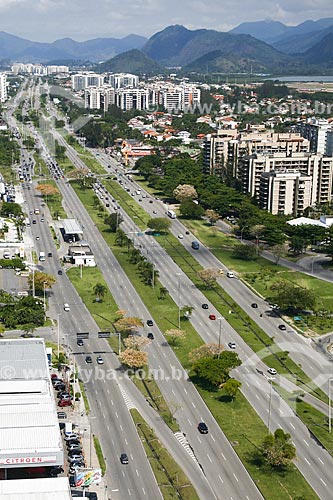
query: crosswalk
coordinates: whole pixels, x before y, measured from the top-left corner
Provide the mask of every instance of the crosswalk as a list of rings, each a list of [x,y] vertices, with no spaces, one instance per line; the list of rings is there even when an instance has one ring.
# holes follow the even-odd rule
[[[124,399],[126,406],[128,410],[135,409],[136,407],[133,403],[131,399],[129,397],[124,389],[119,385],[119,388],[122,395]]]
[[[177,432],[173,434],[175,435],[175,436],[180,443],[185,449],[194,461],[197,462],[197,459],[194,453],[192,448],[188,442],[186,438],[182,432]]]

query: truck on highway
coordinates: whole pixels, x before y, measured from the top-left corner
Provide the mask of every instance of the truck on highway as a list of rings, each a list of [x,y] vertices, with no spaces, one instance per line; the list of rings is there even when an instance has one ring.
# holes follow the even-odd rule
[[[45,261],[45,253],[44,251],[40,251],[39,254],[39,261]]]

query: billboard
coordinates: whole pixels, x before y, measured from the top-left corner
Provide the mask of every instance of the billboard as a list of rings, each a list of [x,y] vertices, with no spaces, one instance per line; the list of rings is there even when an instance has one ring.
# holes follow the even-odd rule
[[[101,473],[101,469],[78,469],[75,475],[75,486],[80,487],[87,487],[91,485],[92,484],[99,484],[101,481],[102,474]]]

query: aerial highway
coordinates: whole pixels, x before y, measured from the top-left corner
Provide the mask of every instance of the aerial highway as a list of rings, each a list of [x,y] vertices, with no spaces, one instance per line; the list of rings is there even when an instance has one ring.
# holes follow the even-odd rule
[[[313,440],[310,433],[288,406],[272,388],[270,380],[258,373],[257,369],[266,372],[267,367],[230,326],[225,319],[222,319],[223,330],[222,341],[226,344],[230,341],[236,342],[238,353],[243,362],[242,366],[237,369],[237,378],[243,382],[242,391],[267,426],[268,421],[269,405],[273,410],[274,416],[269,414],[271,429],[281,427],[292,435],[298,452],[297,466],[321,498],[328,498],[330,494],[330,489],[333,485],[331,477],[328,471],[333,464],[332,457]],[[159,278],[162,284],[167,287],[176,304],[181,299],[181,306],[189,302],[190,296],[190,305],[195,307],[190,321],[206,342],[217,342],[219,333],[219,326],[208,319],[208,313],[200,306],[208,301],[167,254],[154,238],[148,236],[140,237],[140,244],[148,259],[150,255],[154,255],[154,262],[159,272]],[[124,219],[122,227],[129,232],[135,230],[139,230],[125,212],[121,212]],[[152,208],[148,198],[141,198],[144,207],[151,212]],[[182,226],[173,232],[185,234],[185,228],[177,221]],[[210,304],[209,313],[215,313],[217,318],[219,314]],[[307,344],[301,339],[302,348],[308,348]],[[203,252],[195,252],[199,254],[205,254],[210,252],[204,248]],[[215,262],[215,266],[209,265],[204,267],[222,267]],[[226,281],[239,281],[231,279],[222,278]],[[122,186],[132,185],[132,182],[126,183]],[[194,239],[193,235],[189,235],[190,241]],[[289,344],[284,343],[286,351]],[[179,276],[181,283],[179,294]],[[135,191],[135,186],[130,188]],[[157,207],[154,200],[153,206]],[[294,384],[293,389],[298,389]],[[244,291],[248,290],[244,285]],[[281,381],[283,386],[282,376]]]

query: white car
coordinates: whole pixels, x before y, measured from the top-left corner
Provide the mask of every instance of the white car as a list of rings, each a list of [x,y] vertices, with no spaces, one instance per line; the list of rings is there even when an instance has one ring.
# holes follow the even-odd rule
[[[274,375],[278,374],[277,373],[276,369],[272,368],[270,368],[267,370],[269,374]]]
[[[183,234],[179,234],[178,237],[179,239],[183,239]]]
[[[104,364],[103,358],[100,356],[99,356],[96,358],[97,364]]]
[[[236,343],[234,342],[229,342],[228,345],[230,349],[236,349]]]

